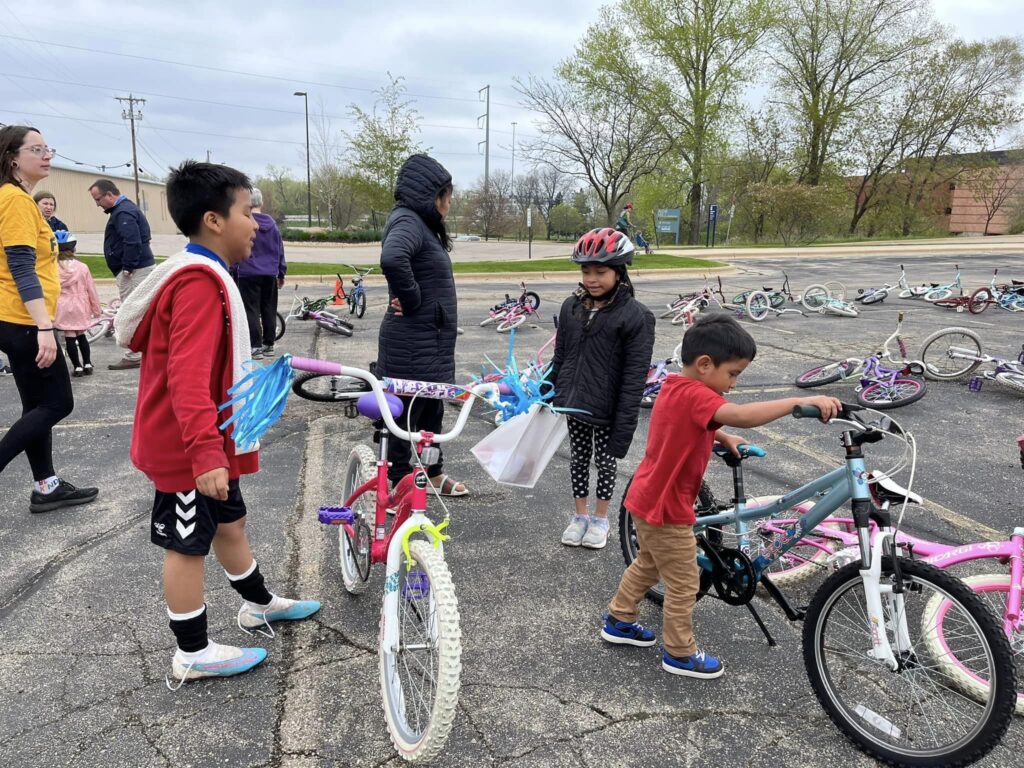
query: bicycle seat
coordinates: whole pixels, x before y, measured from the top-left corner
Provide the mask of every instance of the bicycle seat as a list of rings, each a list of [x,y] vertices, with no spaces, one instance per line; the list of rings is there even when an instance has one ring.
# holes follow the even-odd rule
[[[742,444],[739,446],[740,456],[739,460],[750,458],[762,458],[766,456],[766,451],[762,448],[755,445]],[[720,457],[725,459],[728,464],[730,458],[733,462],[737,461],[736,457],[726,448],[719,444],[715,444],[713,448],[713,452]]]
[[[881,473],[869,472],[869,479],[874,483],[874,494],[879,500],[902,504],[905,500],[910,503],[923,504],[923,498],[917,494],[907,490],[891,479]]]
[[[367,392],[359,397],[356,403],[356,408],[360,414],[374,421],[380,420],[382,416],[379,405],[373,392]],[[385,395],[393,419],[397,420],[404,410],[404,403],[396,396],[389,393]]]

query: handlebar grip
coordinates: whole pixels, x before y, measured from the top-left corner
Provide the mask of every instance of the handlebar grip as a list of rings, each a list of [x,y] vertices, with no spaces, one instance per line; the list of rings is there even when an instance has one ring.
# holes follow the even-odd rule
[[[792,416],[795,418],[810,418],[821,419],[821,412],[819,408],[815,406],[803,405],[797,405],[793,407]]]
[[[328,375],[340,375],[341,367],[338,363],[322,360],[298,357],[291,357],[290,364],[293,369]]]

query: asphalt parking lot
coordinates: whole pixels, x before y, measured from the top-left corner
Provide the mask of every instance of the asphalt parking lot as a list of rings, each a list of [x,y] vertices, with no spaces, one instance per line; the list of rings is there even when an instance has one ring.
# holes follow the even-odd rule
[[[173,694],[163,685],[172,649],[160,588],[160,554],[147,540],[152,488],[127,460],[137,373],[105,370],[119,356],[111,341],[94,343],[95,377],[75,380],[76,410],[55,432],[56,465],[73,482],[102,488],[96,504],[40,517],[28,513],[29,468],[19,459],[0,480],[0,766],[377,766],[402,764],[391,748],[380,705],[376,647],[382,576],[378,570],[364,596],[352,597],[341,586],[336,537],[316,523],[316,507],[337,501],[350,446],[370,439],[366,422],[344,418],[337,407],[294,399],[263,443],[261,473],[244,481],[255,553],[273,590],[323,600],[324,608],[313,620],[279,629],[277,639],[247,638],[235,627],[236,597],[212,559],[207,577],[211,637],[221,642],[265,644],[271,654],[262,666],[238,679],[192,683]],[[461,708],[439,766],[868,766],[874,764],[844,740],[818,706],[804,675],[798,628],[768,603],[757,603],[780,646],[770,650],[745,610],[706,600],[696,610],[698,641],[728,665],[723,679],[700,683],[662,673],[657,650],[609,647],[598,638],[599,618],[624,568],[615,532],[604,551],[571,550],[558,543],[572,508],[566,444],[532,491],[496,485],[476,464],[468,449],[492,428],[482,414],[446,452],[447,470],[472,488],[471,497],[450,500],[452,540],[445,549],[458,594],[463,638]],[[1024,430],[1024,398],[991,384],[972,394],[964,384],[933,383],[925,399],[891,414],[919,439],[916,489],[928,503],[908,513],[907,530],[938,541],[960,543],[1003,535],[1022,522],[1022,480],[1014,438]],[[975,317],[893,297],[853,318],[784,316],[746,325],[759,344],[759,355],[741,379],[736,400],[794,395],[794,376],[816,362],[875,351],[905,311],[904,336],[913,354],[930,332],[952,324],[973,328],[990,353],[1015,358],[1024,340],[1024,317],[994,309]],[[749,434],[769,455],[747,467],[747,492],[772,493],[818,475],[840,462],[836,429],[786,418]],[[853,289],[897,279],[899,257],[845,257],[737,260],[737,274],[723,276],[726,292],[777,284],[784,268],[795,287],[837,278]],[[310,323],[291,323],[280,349],[364,366],[376,356],[376,333],[386,297],[382,279],[368,280],[369,309],[352,338],[327,336]],[[503,360],[507,338],[477,324],[515,281],[460,283],[459,372],[469,378],[486,359]],[[968,289],[987,283],[996,265],[1002,275],[1024,277],[1024,255],[904,257],[910,281],[948,281],[959,261]],[[536,281],[542,322],[522,328],[516,344],[521,359],[549,339],[552,315],[574,285],[568,281]],[[638,297],[656,311],[678,291],[694,289],[701,278],[638,279]],[[985,766],[1019,765],[1024,745],[1024,723],[1018,718]],[[0,379],[0,424],[11,424],[20,408],[11,379]],[[630,454],[620,465],[620,491],[642,455],[648,417],[644,414]],[[655,357],[666,357],[679,340],[679,329],[659,320]],[[894,457],[895,449],[881,444],[867,454],[880,467]],[[646,604],[641,620],[659,632],[660,609]],[[717,495],[729,497],[727,474],[714,470]],[[852,400],[852,385],[840,383],[823,390]],[[791,594],[800,605],[819,580]],[[323,294],[323,286],[301,286],[296,293]],[[280,302],[286,309],[295,289],[285,289]]]

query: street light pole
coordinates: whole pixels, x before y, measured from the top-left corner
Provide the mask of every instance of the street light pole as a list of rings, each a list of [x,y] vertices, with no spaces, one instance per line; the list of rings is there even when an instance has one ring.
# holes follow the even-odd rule
[[[306,143],[307,186],[307,223],[310,228],[312,223],[311,188],[311,167],[309,143],[308,93],[306,92],[296,92],[292,95],[304,97],[305,113]]]

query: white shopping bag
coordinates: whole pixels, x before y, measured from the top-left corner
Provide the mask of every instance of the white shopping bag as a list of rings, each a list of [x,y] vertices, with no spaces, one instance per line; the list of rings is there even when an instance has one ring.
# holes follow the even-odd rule
[[[527,412],[516,416],[501,425],[472,448],[472,452],[481,465],[496,482],[521,487],[533,488],[568,432],[566,417],[540,404],[533,404]]]

